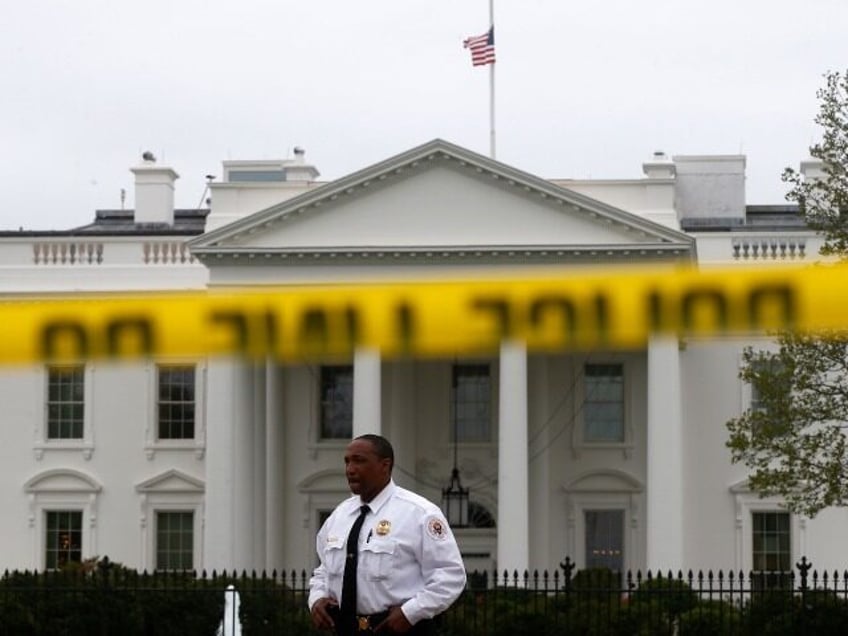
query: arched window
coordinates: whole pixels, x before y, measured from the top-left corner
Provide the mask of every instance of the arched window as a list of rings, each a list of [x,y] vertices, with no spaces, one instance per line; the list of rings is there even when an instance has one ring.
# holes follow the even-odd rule
[[[469,501],[469,518],[468,527],[479,528],[493,528],[496,526],[495,519],[486,507],[481,504],[471,501]]]

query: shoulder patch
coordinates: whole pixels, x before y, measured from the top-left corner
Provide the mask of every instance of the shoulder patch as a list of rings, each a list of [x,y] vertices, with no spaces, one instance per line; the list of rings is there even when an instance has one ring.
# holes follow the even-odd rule
[[[447,539],[448,533],[445,521],[440,516],[428,516],[426,523],[426,530],[428,535],[433,539],[439,541]]]

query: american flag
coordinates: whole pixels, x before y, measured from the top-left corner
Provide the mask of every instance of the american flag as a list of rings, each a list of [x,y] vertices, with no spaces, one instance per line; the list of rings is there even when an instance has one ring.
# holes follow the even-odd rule
[[[463,43],[464,47],[470,49],[471,53],[473,66],[478,66],[492,64],[495,62],[494,33],[493,25],[485,34],[466,38]]]

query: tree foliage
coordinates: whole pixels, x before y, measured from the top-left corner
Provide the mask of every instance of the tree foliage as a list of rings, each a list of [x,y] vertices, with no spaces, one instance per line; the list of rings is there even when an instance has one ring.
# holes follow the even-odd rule
[[[825,255],[836,255],[843,259],[848,255],[848,196],[848,70],[846,73],[830,72],[825,75],[825,86],[816,93],[821,106],[814,121],[822,128],[822,140],[809,148],[811,157],[822,162],[823,177],[818,179],[804,179],[801,173],[791,168],[786,168],[781,178],[792,187],[787,194],[787,200],[799,203],[810,227],[822,233],[825,242],[821,252]]]
[[[848,482],[845,478],[848,467],[848,449],[844,432],[848,416],[848,333],[818,334],[814,335],[786,332],[777,336],[778,352],[759,351],[749,347],[744,352],[740,377],[750,384],[752,393],[757,398],[754,407],[727,423],[730,435],[728,443],[733,462],[741,462],[750,468],[749,487],[758,494],[782,496],[789,510],[812,516],[825,507],[848,504]]]
[[[757,399],[752,408],[727,423],[730,436],[727,442],[733,461],[743,463],[751,470],[749,486],[762,496],[775,495],[782,497],[791,511],[813,516],[826,507],[848,505],[848,460],[844,427],[848,424],[848,335],[847,331],[811,334],[785,332],[777,334],[777,352],[767,352],[746,348],[740,377],[749,383]],[[821,162],[822,175],[811,180],[789,167],[784,171],[783,180],[791,186],[786,198],[798,204],[810,227],[820,232],[825,240],[821,254],[848,259],[848,90],[848,72],[827,72],[824,86],[816,93],[821,105],[814,121],[822,127],[822,140],[810,148],[810,155]]]

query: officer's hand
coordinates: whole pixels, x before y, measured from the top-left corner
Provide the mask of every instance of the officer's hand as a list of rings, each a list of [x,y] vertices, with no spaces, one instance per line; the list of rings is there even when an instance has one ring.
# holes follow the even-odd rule
[[[337,601],[328,597],[324,597],[317,600],[313,605],[311,611],[312,622],[315,627],[321,630],[330,630],[334,629],[335,625],[331,615],[329,609],[338,607]]]
[[[403,613],[400,606],[390,608],[389,614],[386,619],[376,626],[374,630],[377,633],[400,634],[405,633],[410,630],[412,626]]]

